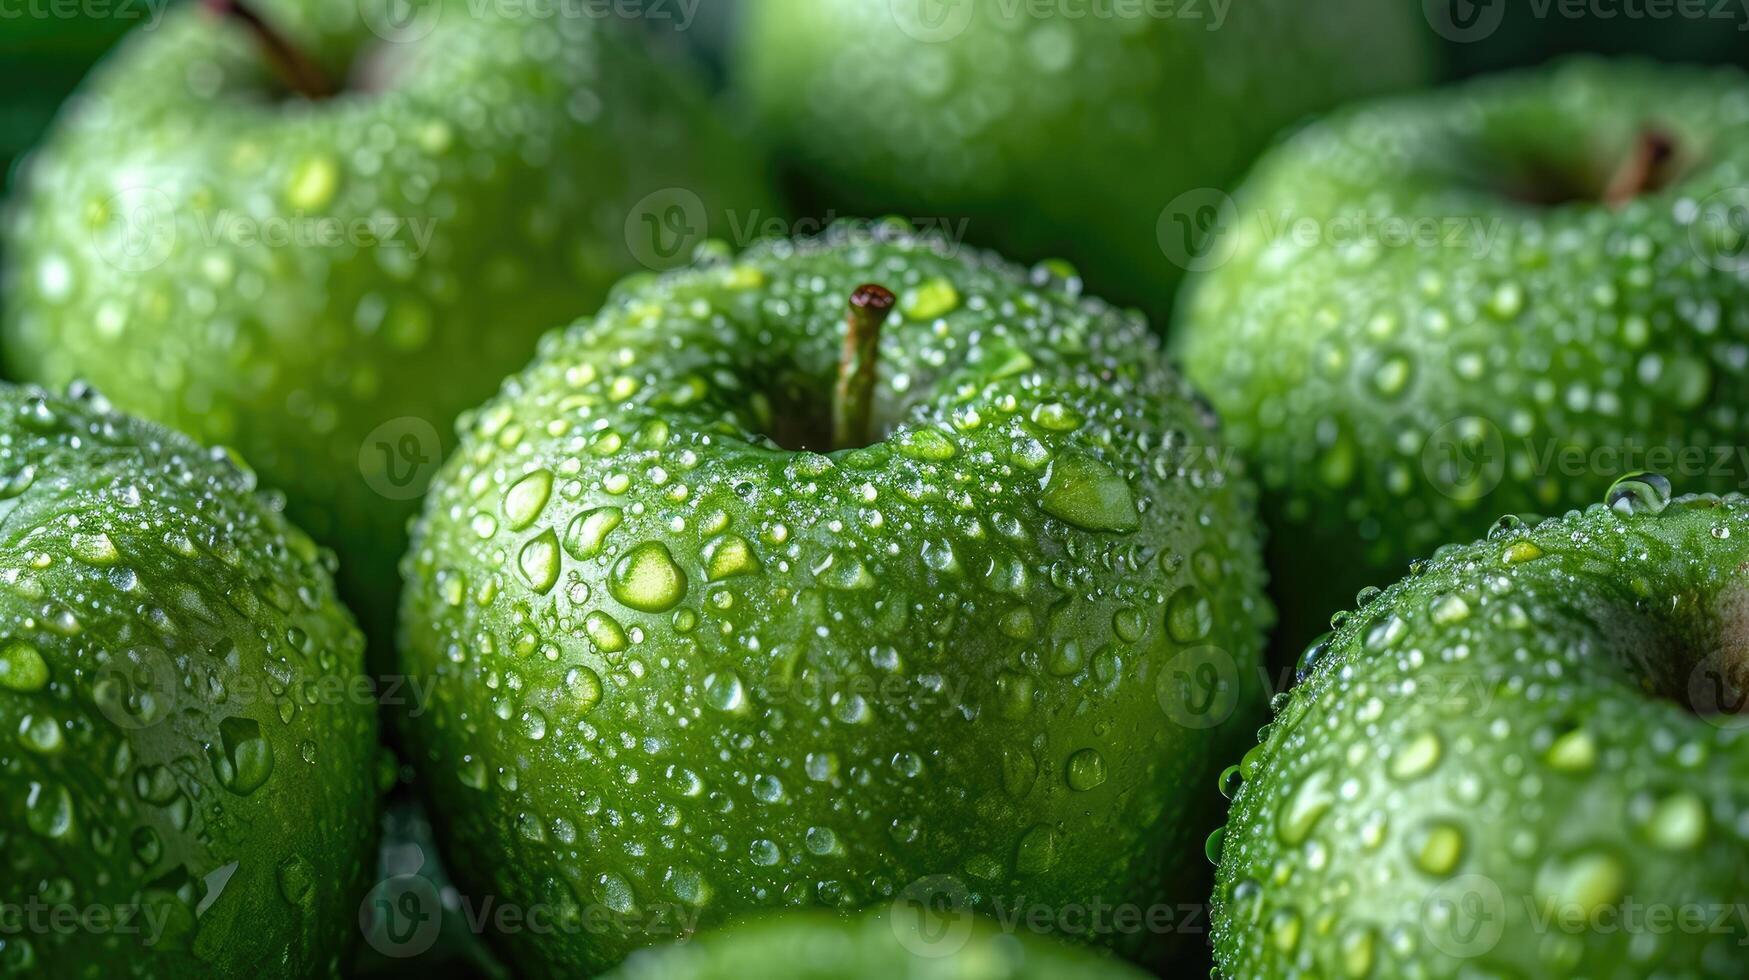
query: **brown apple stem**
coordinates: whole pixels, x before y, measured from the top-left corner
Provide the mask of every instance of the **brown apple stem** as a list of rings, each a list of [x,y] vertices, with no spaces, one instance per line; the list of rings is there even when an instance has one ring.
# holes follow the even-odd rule
[[[250,31],[281,81],[292,91],[312,101],[328,98],[336,93],[336,88],[323,70],[270,25],[243,0],[204,0],[204,6],[211,13],[240,24]]]
[[[866,284],[856,289],[850,298],[846,333],[833,400],[833,445],[841,449],[867,445],[875,382],[877,378],[878,344],[882,327],[896,302],[895,295],[883,286]]]
[[[1630,154],[1621,164],[1610,180],[1604,193],[1604,201],[1609,207],[1619,209],[1641,195],[1655,191],[1664,185],[1668,177],[1669,164],[1676,155],[1677,146],[1674,138],[1662,130],[1648,127],[1640,133]]]

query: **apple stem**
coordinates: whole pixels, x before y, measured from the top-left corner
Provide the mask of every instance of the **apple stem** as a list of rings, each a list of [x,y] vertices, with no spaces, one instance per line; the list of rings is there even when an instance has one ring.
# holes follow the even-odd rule
[[[1619,209],[1643,194],[1655,191],[1664,184],[1669,164],[1676,154],[1677,145],[1673,137],[1657,128],[1647,128],[1640,133],[1630,154],[1621,164],[1609,182],[1604,193],[1604,202],[1612,208]]]
[[[204,0],[205,9],[215,15],[241,24],[251,32],[281,81],[292,91],[312,101],[328,98],[336,93],[336,88],[322,69],[269,24],[243,0]]]
[[[836,448],[851,448],[867,445],[874,389],[877,375],[878,345],[882,327],[896,302],[894,294],[880,285],[866,284],[857,288],[850,297],[845,339],[833,401],[833,441]]]

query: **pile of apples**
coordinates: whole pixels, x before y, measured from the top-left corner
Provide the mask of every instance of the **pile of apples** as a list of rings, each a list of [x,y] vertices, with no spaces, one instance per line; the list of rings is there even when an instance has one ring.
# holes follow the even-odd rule
[[[123,13],[27,12],[0,72],[43,80],[0,137],[0,154],[37,141],[10,166],[0,250],[0,976],[477,976],[1045,978],[1209,974],[1220,978],[1741,977],[1749,952],[1749,376],[1749,76],[1677,60],[1732,55],[1728,10],[1658,4],[1611,28],[1609,11],[1438,0],[634,0],[541,4],[462,0],[186,0],[142,15],[63,102],[57,88],[118,33]],[[1581,48],[1665,59],[1548,56]]]

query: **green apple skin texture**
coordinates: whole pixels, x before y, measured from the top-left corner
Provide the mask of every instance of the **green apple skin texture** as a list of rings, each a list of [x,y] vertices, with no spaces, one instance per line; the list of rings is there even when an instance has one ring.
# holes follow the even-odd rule
[[[967,922],[936,920],[927,931],[902,911],[895,916],[883,910],[847,920],[816,912],[790,913],[701,935],[697,939],[635,953],[628,962],[608,975],[613,980],[739,980],[752,976],[783,980],[928,980],[1143,980],[1146,974],[1118,961],[1026,933],[1004,934],[992,921],[980,918]]]
[[[440,433],[528,359],[540,334],[598,306],[611,283],[640,267],[627,242],[627,219],[644,196],[665,188],[690,189],[719,219],[728,208],[763,206],[764,194],[747,155],[714,123],[686,77],[650,61],[629,30],[595,18],[515,18],[445,2],[429,35],[413,43],[383,43],[367,26],[389,15],[375,0],[261,3],[262,15],[342,78],[347,61],[371,62],[387,86],[312,104],[280,96],[252,36],[195,9],[172,10],[154,33],[133,36],[98,71],[21,180],[22,200],[7,221],[5,352],[14,375],[56,386],[83,377],[127,409],[241,451],[291,502],[291,516],[342,554],[341,585],[375,643],[392,633],[399,559],[416,502],[382,495],[411,466],[396,429],[383,452],[366,440],[382,423],[413,417]],[[383,215],[406,220],[396,240],[408,247],[233,244],[213,229],[296,218],[349,221]],[[451,445],[421,447],[427,479]],[[414,259],[414,221],[431,235],[428,252]],[[166,241],[147,233],[173,227]]]
[[[0,386],[0,473],[4,473],[4,574],[0,576],[0,725],[0,843],[4,844],[3,890],[18,909],[35,900],[51,908],[133,907],[136,935],[109,928],[25,928],[0,947],[0,971],[9,976],[89,977],[304,976],[335,973],[356,928],[357,905],[373,854],[377,805],[377,724],[373,701],[334,694],[363,682],[363,638],[335,596],[331,558],[282,516],[280,503],[255,491],[254,475],[178,434],[108,411],[93,397],[71,402],[30,389]],[[154,920],[163,933],[147,946]]]
[[[1749,501],[1733,496],[1650,497],[1636,512],[1623,513],[1597,505],[1533,527],[1507,518],[1484,541],[1448,548],[1342,621],[1253,752],[1247,754],[1222,848],[1213,918],[1217,964],[1230,980],[1300,976],[1606,978],[1740,976],[1745,925],[1734,914],[1720,931],[1632,928],[1624,919],[1590,918],[1627,905],[1734,909],[1749,886],[1749,849],[1743,817],[1749,810],[1749,740],[1732,725],[1685,710],[1696,671],[1717,650],[1721,669],[1739,671],[1749,555]],[[1486,914],[1450,916],[1447,900]],[[1465,894],[1485,895],[1485,906],[1460,902]]]
[[[1192,901],[1210,803],[1198,782],[1260,718],[1259,638],[1268,621],[1249,483],[1178,447],[1211,445],[1210,417],[1166,364],[1145,323],[999,262],[894,230],[839,228],[824,238],[772,243],[617,293],[602,315],[544,339],[539,359],[462,424],[463,443],[434,484],[406,566],[403,655],[407,672],[434,685],[411,740],[465,886],[529,904],[683,910],[703,928],[753,910],[804,903],[848,910],[887,899],[924,875],[953,875],[985,912],[1002,899],[1046,904]],[[823,418],[837,368],[848,298],[864,282],[885,285],[899,300],[881,336],[873,445],[829,454],[783,450],[762,435],[784,420]],[[665,938],[642,921],[624,933],[507,938],[512,959],[530,975],[570,975],[615,964],[635,945]],[[1215,709],[1193,716],[1177,655],[1216,646],[1232,667]],[[1100,936],[1142,958],[1169,936]]]
[[[1217,30],[1195,18],[1038,15],[1038,4],[878,2],[870,0],[763,0],[746,4],[733,80],[778,148],[780,160],[817,188],[819,206],[854,213],[969,220],[968,235],[1017,259],[1067,258],[1086,275],[1092,292],[1164,318],[1182,269],[1161,249],[1161,214],[1184,191],[1232,186],[1279,129],[1350,99],[1413,87],[1430,79],[1431,36],[1419,11],[1401,0],[1262,0],[1233,4]],[[948,17],[939,36],[914,15],[936,6]]]
[[[1597,498],[1622,472],[1651,465],[1642,457],[1572,473],[1558,453],[1608,447],[1737,447],[1749,440],[1749,379],[1742,356],[1749,338],[1749,280],[1731,255],[1741,242],[1716,235],[1699,202],[1743,206],[1749,194],[1749,83],[1739,73],[1586,61],[1362,107],[1302,131],[1264,159],[1237,198],[1239,218],[1224,246],[1232,259],[1187,284],[1174,342],[1186,372],[1220,412],[1229,440],[1251,459],[1264,490],[1273,582],[1279,582],[1285,639],[1296,651],[1363,586],[1382,584],[1447,540],[1478,535],[1498,513],[1557,513]],[[1615,209],[1588,201],[1546,206],[1509,199],[1505,189],[1537,166],[1577,184],[1602,185],[1648,123],[1667,130],[1693,161],[1674,184]],[[1500,222],[1488,248],[1331,247],[1268,232],[1300,217],[1327,223],[1363,214],[1374,221],[1428,217]],[[1498,433],[1485,465],[1467,474],[1438,469],[1440,439]],[[1731,491],[1749,476],[1738,461],[1719,473],[1683,476],[1695,490]]]

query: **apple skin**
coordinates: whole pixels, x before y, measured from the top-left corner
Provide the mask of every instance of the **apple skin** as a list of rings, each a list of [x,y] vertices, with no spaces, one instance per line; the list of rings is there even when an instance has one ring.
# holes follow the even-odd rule
[[[586,915],[608,909],[621,918],[609,929],[500,937],[516,968],[531,976],[567,976],[615,965],[634,947],[780,905],[857,909],[938,875],[981,912],[1022,905],[1197,903],[1212,776],[1261,717],[1260,637],[1268,622],[1250,485],[1213,447],[1212,419],[1166,363],[1144,320],[1077,295],[1079,287],[886,224],[837,226],[822,238],[772,242],[618,291],[600,316],[544,338],[536,362],[462,422],[463,443],[434,483],[405,566],[402,663],[428,697],[408,737],[464,892]],[[763,432],[811,445],[831,394],[850,294],[870,282],[899,297],[881,338],[873,445],[829,454],[782,449]],[[1109,930],[1090,939],[1151,960],[1177,936]]]
[[[612,980],[738,980],[754,976],[780,980],[891,980],[897,978],[977,977],[981,980],[1057,980],[1068,976],[1084,980],[1143,980],[1147,975],[1126,964],[1020,931],[1006,934],[993,921],[979,917],[929,916],[912,909],[894,908],[847,920],[818,912],[791,912],[707,933],[695,939],[639,952],[607,976]]]
[[[1690,69],[1586,60],[1359,107],[1305,129],[1266,156],[1237,197],[1236,218],[1210,252],[1226,260],[1186,284],[1173,345],[1189,377],[1211,400],[1264,487],[1272,580],[1280,584],[1283,627],[1278,640],[1297,651],[1362,587],[1385,583],[1444,541],[1480,535],[1498,513],[1545,514],[1585,505],[1629,469],[1671,469],[1691,489],[1725,492],[1744,488],[1749,471],[1732,449],[1721,466],[1718,448],[1749,445],[1749,373],[1740,354],[1749,336],[1749,271],[1738,221],[1749,202],[1749,79],[1732,69]],[[1593,196],[1648,124],[1668,132],[1690,157],[1675,182],[1615,208],[1583,199],[1545,206],[1509,195],[1560,192]],[[1376,230],[1392,219],[1429,219],[1438,246],[1337,232],[1359,217]],[[1291,228],[1300,219],[1327,233],[1298,238]]]
[[[358,906],[374,853],[380,784],[377,709],[363,668],[364,639],[335,595],[332,557],[282,516],[283,499],[256,491],[255,475],[228,453],[209,451],[177,433],[116,413],[88,391],[71,399],[0,384],[0,467],[6,537],[0,595],[0,687],[0,833],[7,857],[0,879],[9,909],[0,975],[68,978],[337,975],[357,928]],[[66,925],[76,910],[88,927]]]
[[[1630,978],[1739,976],[1747,927],[1733,911],[1726,929],[1676,929],[1673,916],[1688,908],[1735,908],[1749,888],[1749,854],[1740,817],[1749,810],[1749,716],[1723,713],[1747,692],[1742,625],[1749,588],[1749,502],[1738,496],[1668,498],[1668,482],[1652,486],[1532,527],[1508,517],[1485,540],[1450,548],[1349,615],[1303,668],[1309,671],[1239,768],[1241,781],[1222,842],[1213,917],[1217,963],[1229,980],[1293,976]],[[1644,915],[1648,907],[1665,908],[1663,932]]]
[[[191,6],[170,11],[156,31],[131,36],[95,73],[44,148],[27,165],[7,222],[5,353],[14,375],[51,384],[87,378],[124,408],[238,449],[289,496],[292,516],[342,554],[341,586],[386,662],[398,587],[395,571],[419,492],[451,445],[439,434],[529,357],[540,333],[597,306],[613,281],[662,257],[636,243],[640,205],[660,219],[677,199],[696,203],[686,222],[723,221],[730,209],[767,207],[755,163],[713,119],[687,76],[652,61],[630,27],[591,17],[556,18],[469,11],[465,0],[422,5],[399,44],[372,32],[395,13],[387,0],[274,0],[260,4],[263,16],[338,77],[387,79],[316,104],[280,95],[250,34]],[[389,243],[348,232],[348,222],[385,216],[400,222]],[[316,219],[339,233],[339,244],[316,238]]]
[[[963,217],[971,239],[1025,262],[1060,257],[1078,266],[1094,294],[1145,309],[1162,327],[1187,256],[1163,246],[1161,237],[1185,234],[1173,221],[1194,218],[1204,197],[1233,184],[1280,129],[1353,98],[1415,87],[1431,78],[1433,37],[1417,10],[1403,0],[1260,0],[1231,4],[1216,30],[1209,2],[1182,3],[1177,9],[1204,17],[1041,16],[1038,4],[958,0],[764,0],[745,5],[730,79],[756,113],[786,170],[800,177],[811,207],[851,214],[900,214],[957,229]]]

